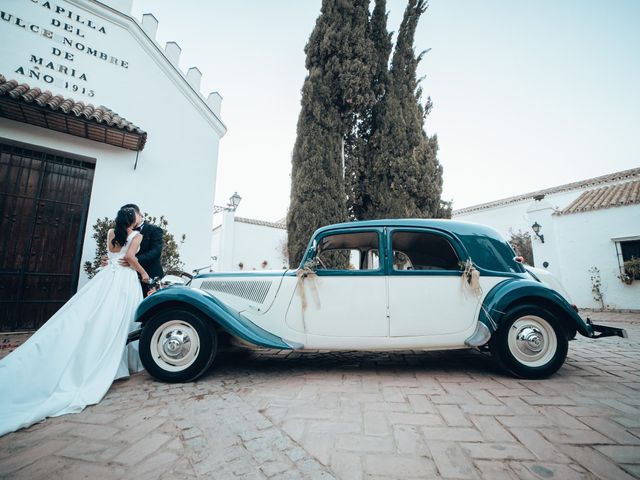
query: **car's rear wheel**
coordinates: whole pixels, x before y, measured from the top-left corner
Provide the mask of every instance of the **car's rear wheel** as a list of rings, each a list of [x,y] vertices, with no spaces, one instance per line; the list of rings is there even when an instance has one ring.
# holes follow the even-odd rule
[[[507,313],[503,323],[493,337],[490,343],[490,351],[502,367],[517,377],[529,379],[536,379],[545,378],[555,373],[563,364],[566,358],[568,350],[568,342],[566,330],[557,318],[550,312],[543,308],[536,305],[523,305],[510,309]]]
[[[217,350],[217,336],[213,327],[200,315],[188,310],[176,308],[158,313],[146,322],[140,336],[139,345],[139,352],[142,363],[149,374],[159,380],[167,382],[185,382],[194,380],[206,371],[213,361]]]

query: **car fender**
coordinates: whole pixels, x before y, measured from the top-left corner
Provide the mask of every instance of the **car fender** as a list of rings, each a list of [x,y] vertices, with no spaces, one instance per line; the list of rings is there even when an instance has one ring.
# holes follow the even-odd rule
[[[259,327],[235,310],[226,305],[209,293],[199,289],[182,286],[172,286],[158,291],[149,296],[138,306],[135,316],[135,321],[144,324],[150,317],[166,308],[184,306],[190,309],[199,311],[227,332],[248,342],[262,347],[280,349],[292,349],[293,347],[279,337]]]
[[[494,286],[485,297],[480,309],[479,320],[493,333],[499,328],[510,306],[515,303],[534,303],[550,309],[569,327],[573,327],[584,336],[593,337],[593,330],[591,325],[584,321],[562,295],[550,288],[538,282],[519,278],[511,278],[503,281]]]

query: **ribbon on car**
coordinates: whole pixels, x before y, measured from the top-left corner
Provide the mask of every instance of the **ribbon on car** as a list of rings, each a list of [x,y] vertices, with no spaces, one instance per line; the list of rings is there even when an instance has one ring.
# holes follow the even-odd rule
[[[308,262],[303,265],[303,267],[297,271],[296,275],[298,279],[297,284],[298,293],[301,300],[303,314],[308,305],[305,288],[305,279],[309,279],[310,283],[311,295],[317,308],[320,308],[320,300],[315,280],[317,279],[317,275],[314,269],[312,262]]]
[[[464,286],[472,291],[476,296],[480,297],[482,293],[482,289],[479,280],[480,276],[480,272],[476,269],[471,259],[468,259],[461,265],[463,269],[462,276],[462,281]]]

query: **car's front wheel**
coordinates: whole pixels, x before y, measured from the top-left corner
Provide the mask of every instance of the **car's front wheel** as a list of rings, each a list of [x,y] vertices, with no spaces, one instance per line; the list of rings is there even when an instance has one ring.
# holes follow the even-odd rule
[[[148,373],[159,380],[172,383],[192,381],[204,373],[213,361],[217,350],[217,336],[213,327],[200,315],[188,310],[176,308],[158,313],[146,322],[140,336],[139,345],[140,359]]]
[[[507,313],[503,323],[493,337],[490,343],[490,351],[502,367],[517,377],[529,379],[536,379],[545,378],[555,373],[563,364],[566,358],[568,350],[568,342],[566,330],[552,313],[543,308],[536,305],[523,305],[510,309]]]

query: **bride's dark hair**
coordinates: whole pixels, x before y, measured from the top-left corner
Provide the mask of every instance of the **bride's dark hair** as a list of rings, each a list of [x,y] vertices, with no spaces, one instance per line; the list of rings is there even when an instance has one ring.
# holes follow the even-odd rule
[[[111,242],[113,247],[119,246],[122,247],[125,245],[127,238],[127,230],[134,222],[136,218],[136,213],[134,208],[128,207],[122,207],[117,213],[115,221],[114,236]]]

